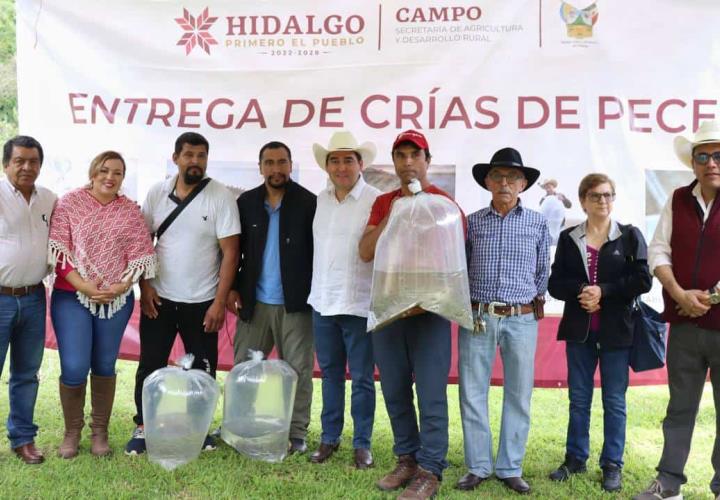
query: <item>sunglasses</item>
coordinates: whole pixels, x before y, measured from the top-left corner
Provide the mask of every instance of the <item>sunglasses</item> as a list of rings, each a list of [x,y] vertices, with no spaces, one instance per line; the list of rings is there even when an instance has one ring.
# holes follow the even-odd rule
[[[712,158],[716,165],[720,166],[720,150],[712,153],[695,153],[693,156],[693,160],[698,164],[704,166],[708,164],[711,158]]]

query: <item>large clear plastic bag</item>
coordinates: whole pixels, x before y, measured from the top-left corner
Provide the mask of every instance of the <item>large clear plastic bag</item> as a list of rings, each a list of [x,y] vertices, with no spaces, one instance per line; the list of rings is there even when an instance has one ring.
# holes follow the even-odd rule
[[[194,358],[192,354],[187,354],[179,360],[180,367],[168,367],[157,370],[147,377],[143,385],[142,399],[143,403],[144,429],[149,460],[157,463],[167,470],[172,470],[197,458],[201,451],[203,443],[208,433],[220,393],[219,385],[207,372],[191,368]]]
[[[473,330],[462,214],[453,201],[444,196],[421,192],[413,196],[402,197],[394,201],[388,222],[376,245],[370,309],[368,320],[368,331],[380,328],[404,316],[416,307],[435,313],[468,329]]]
[[[239,452],[251,458],[271,462],[281,462],[288,452],[288,440],[297,384],[297,374],[284,360],[263,360],[263,353],[259,351],[250,351],[251,359],[235,366],[228,375],[225,382],[224,413],[221,434],[222,439]]]

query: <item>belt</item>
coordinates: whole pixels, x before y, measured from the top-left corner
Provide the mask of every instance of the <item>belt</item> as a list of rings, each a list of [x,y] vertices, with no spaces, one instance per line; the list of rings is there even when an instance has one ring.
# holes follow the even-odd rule
[[[43,283],[41,281],[40,283],[33,285],[17,287],[10,287],[0,286],[0,294],[4,295],[8,295],[12,296],[17,297],[28,295],[44,287]]]
[[[487,304],[479,303],[472,303],[472,310],[480,310],[493,316],[504,317],[526,314],[533,312],[533,307],[531,303],[525,304],[519,304],[513,305],[500,302],[492,302]]]

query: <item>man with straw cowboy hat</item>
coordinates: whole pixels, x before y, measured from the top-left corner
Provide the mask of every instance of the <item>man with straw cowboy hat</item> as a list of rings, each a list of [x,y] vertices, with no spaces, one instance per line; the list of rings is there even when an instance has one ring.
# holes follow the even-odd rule
[[[322,373],[322,390],[323,406],[321,416],[322,431],[320,447],[309,457],[312,463],[323,463],[337,450],[340,444],[344,421],[346,363],[352,380],[351,407],[353,431],[354,466],[360,470],[373,466],[373,459],[370,451],[375,409],[374,364],[371,334],[365,332],[370,299],[373,265],[360,259],[358,245],[374,202],[380,191],[364,181],[361,170],[372,163],[376,154],[376,146],[368,141],[360,145],[350,131],[339,131],[332,134],[327,148],[317,143],[313,145],[313,152],[318,165],[328,173],[328,187],[317,196],[317,208],[313,224],[314,250],[312,284],[308,302],[313,308],[313,329],[317,360]]]
[[[676,189],[664,207],[648,250],[650,270],[663,285],[664,319],[670,323],[670,333],[667,349],[667,368],[670,397],[663,425],[664,442],[663,453],[657,468],[658,474],[646,491],[633,498],[639,500],[663,498],[681,499],[680,487],[688,480],[683,471],[688,457],[695,421],[709,368],[714,395],[716,419],[720,418],[720,315],[718,283],[720,279],[720,261],[717,257],[720,246],[720,209],[715,201],[720,185],[720,120],[704,121],[692,138],[677,136],[674,142],[675,153],[682,163],[693,170],[695,178],[689,185]],[[714,469],[714,475],[710,484],[711,492],[720,499],[720,441],[716,435],[711,461]]]

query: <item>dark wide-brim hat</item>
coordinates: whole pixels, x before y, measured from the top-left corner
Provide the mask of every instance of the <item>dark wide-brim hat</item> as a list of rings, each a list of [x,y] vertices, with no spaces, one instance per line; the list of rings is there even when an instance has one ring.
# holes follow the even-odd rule
[[[490,163],[478,163],[473,166],[472,173],[475,180],[480,186],[487,190],[488,189],[485,182],[486,177],[490,170],[495,167],[503,167],[516,168],[522,171],[527,181],[524,191],[530,188],[536,182],[540,175],[540,171],[536,169],[524,165],[520,154],[517,150],[507,147],[497,151],[492,157]]]

